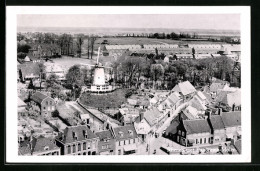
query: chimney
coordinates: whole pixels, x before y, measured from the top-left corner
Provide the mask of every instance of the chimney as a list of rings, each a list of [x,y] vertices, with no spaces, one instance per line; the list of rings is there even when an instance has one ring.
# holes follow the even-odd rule
[[[142,121],[144,117],[144,113],[142,112],[141,111],[139,115],[140,117],[140,123]]]
[[[221,117],[222,113],[222,108],[218,108],[218,115],[220,115]]]
[[[207,117],[206,118],[210,119],[212,114],[212,110],[211,109],[207,109],[205,114]]]

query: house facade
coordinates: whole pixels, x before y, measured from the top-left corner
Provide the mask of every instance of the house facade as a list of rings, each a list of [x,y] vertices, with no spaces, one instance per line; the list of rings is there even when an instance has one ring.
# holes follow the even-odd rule
[[[114,134],[115,134],[116,142],[116,155],[125,155],[134,154],[138,152],[137,150],[137,146],[139,143],[139,139],[137,135],[136,131],[133,125],[128,125],[130,126],[122,126],[113,128]]]
[[[99,139],[87,126],[83,125],[80,125],[76,126],[70,126],[66,128],[65,129],[63,134],[58,136],[56,139],[56,143],[61,149],[61,155],[97,155],[98,153],[98,143]]]
[[[97,132],[95,133],[99,139],[98,144],[98,154],[101,155],[114,155],[115,153],[115,149],[116,141],[113,135],[112,134],[111,130],[104,130],[106,131]]]
[[[185,146],[198,146],[204,144],[210,144],[212,143],[211,139],[212,139],[211,129],[208,123],[205,119],[197,119],[195,120],[183,120],[177,128],[177,142],[182,145]]]
[[[31,98],[31,104],[36,105],[38,105],[39,106],[41,115],[45,117],[50,117],[52,112],[55,110],[55,103],[54,99],[53,99],[50,97],[40,92],[36,92]]]

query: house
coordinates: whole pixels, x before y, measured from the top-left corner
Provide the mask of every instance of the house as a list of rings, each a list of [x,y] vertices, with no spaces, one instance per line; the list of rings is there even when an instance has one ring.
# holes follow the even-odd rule
[[[177,142],[182,145],[187,146],[198,146],[202,144],[209,144],[213,143],[211,141],[212,134],[211,133],[211,129],[206,119],[197,119],[195,120],[182,120],[180,124],[177,128]]]
[[[18,155],[33,156],[51,156],[59,155],[61,154],[60,149],[56,144],[54,140],[50,138],[46,138],[41,136],[37,138],[33,137],[31,137],[28,139],[24,141],[19,144],[18,153]]]
[[[222,82],[222,83],[217,82],[213,82],[210,86],[210,92],[213,99],[216,98],[217,94],[223,89],[226,87],[224,86],[229,86],[227,84]]]
[[[188,81],[183,82],[179,83],[171,90],[174,91],[178,92],[181,96],[183,100],[184,101],[185,101],[190,98],[195,94],[196,90],[194,86]]]
[[[141,140],[141,141],[145,142],[146,140],[146,138],[148,134],[151,130],[151,127],[148,122],[144,117],[144,113],[140,113],[140,115],[135,119],[134,126],[138,136]]]
[[[120,108],[119,111],[120,115],[119,122],[123,124],[124,125],[132,124],[134,122],[135,118],[139,116],[139,114],[140,110],[136,108],[130,107],[126,108]]]
[[[176,142],[177,142],[177,129],[180,124],[180,123],[182,120],[186,120],[188,119],[186,115],[183,114],[183,112],[180,112],[177,117],[176,117],[171,121],[170,126],[169,125],[165,131],[165,136],[170,139]]]
[[[200,99],[202,98],[198,98],[200,97],[196,95],[187,103],[198,111],[198,114],[200,114],[204,115],[207,108],[205,105],[205,101],[203,100]]]
[[[64,133],[56,137],[56,143],[61,149],[61,155],[94,155],[98,154],[98,139],[99,139],[87,126],[83,125],[79,125],[75,126],[70,126],[65,128]]]
[[[144,118],[150,126],[151,127],[154,132],[155,130],[155,128],[156,126],[163,117],[164,116],[163,113],[162,113],[155,107],[151,107],[151,108],[146,110],[144,113]]]
[[[18,113],[24,112],[26,109],[27,104],[21,99],[18,97],[17,100]]]
[[[95,133],[98,138],[99,138],[98,145],[98,154],[101,155],[113,155],[115,154],[115,150],[116,140],[112,134],[111,130],[107,130],[98,132]]]
[[[34,79],[39,79],[40,77],[40,69],[38,64],[34,63],[26,64],[27,63],[19,65],[18,69],[19,71],[19,76],[21,79],[21,81],[24,81]]]
[[[221,116],[219,115],[213,115],[209,114],[209,118],[208,118],[210,126],[212,127],[212,135],[213,133],[212,142],[215,143],[224,142],[226,141],[225,126]]]
[[[197,119],[200,117],[198,115],[199,113],[197,109],[191,106],[187,106],[183,111],[182,109],[182,113],[188,118],[186,119],[192,120]]]
[[[216,98],[215,103],[215,105],[222,108],[226,111],[241,111],[241,92],[242,91],[238,90],[234,92],[230,91],[221,91]]]
[[[241,111],[234,111],[232,112],[222,112],[220,115],[224,124],[225,127],[226,141],[231,141],[232,139],[234,140],[241,139]]]
[[[137,146],[139,142],[139,137],[138,139],[137,133],[133,125],[126,125],[128,126],[124,126],[116,127],[112,129],[114,133],[116,140],[116,155],[125,155],[134,154],[138,152],[137,150]]]
[[[31,98],[31,104],[36,105],[38,105],[40,109],[41,115],[45,117],[50,117],[52,112],[55,110],[55,103],[54,99],[46,95],[41,92],[37,92],[33,94]]]

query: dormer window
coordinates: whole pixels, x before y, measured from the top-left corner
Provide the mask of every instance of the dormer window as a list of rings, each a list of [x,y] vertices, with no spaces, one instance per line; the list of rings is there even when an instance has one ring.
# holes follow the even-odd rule
[[[76,133],[75,132],[71,133],[73,134],[73,139],[77,140],[78,138]]]
[[[133,131],[132,130],[128,130],[128,133],[131,135],[133,135]]]
[[[49,146],[45,146],[44,149],[45,151],[49,150]]]
[[[120,131],[119,133],[120,137],[123,137],[123,132]]]
[[[83,130],[83,135],[85,138],[89,138],[88,137],[87,131]]]

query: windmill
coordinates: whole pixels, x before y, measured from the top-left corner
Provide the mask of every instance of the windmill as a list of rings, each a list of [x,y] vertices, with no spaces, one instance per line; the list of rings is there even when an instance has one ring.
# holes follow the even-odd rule
[[[108,85],[106,82],[105,75],[105,68],[107,68],[114,69],[111,67],[104,67],[100,62],[99,64],[100,46],[98,49],[98,54],[97,58],[96,63],[95,65],[87,64],[81,64],[86,66],[94,67],[94,72],[93,81],[91,85],[87,89],[87,91],[94,92],[106,92],[113,91],[113,87]]]

